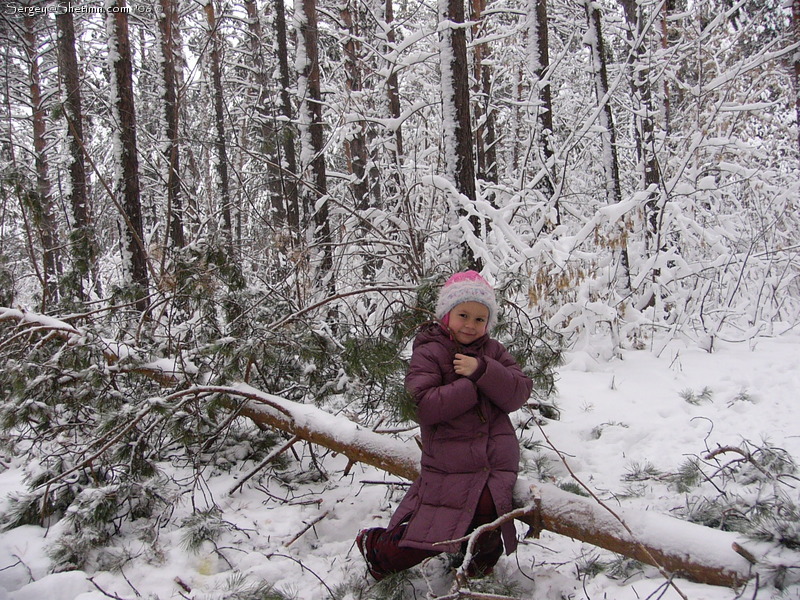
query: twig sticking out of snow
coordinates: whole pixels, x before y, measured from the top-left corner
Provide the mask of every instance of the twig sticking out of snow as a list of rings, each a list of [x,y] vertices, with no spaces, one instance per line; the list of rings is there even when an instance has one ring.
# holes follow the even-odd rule
[[[271,452],[263,461],[240,480],[234,487],[229,490],[228,494],[231,495],[243,487],[244,484],[255,475],[281,454],[293,446],[296,442],[301,440],[300,436],[294,435],[291,439],[279,448]]]
[[[317,517],[313,520],[290,540],[284,543],[284,547],[289,547],[309,530],[329,515],[330,511],[328,510],[323,513]]]

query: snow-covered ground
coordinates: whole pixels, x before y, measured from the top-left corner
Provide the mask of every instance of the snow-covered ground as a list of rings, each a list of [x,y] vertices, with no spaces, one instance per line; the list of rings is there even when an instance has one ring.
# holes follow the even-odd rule
[[[27,526],[0,533],[0,600],[47,600],[268,598],[251,592],[264,583],[297,600],[378,598],[382,590],[372,586],[353,540],[360,527],[385,524],[404,490],[401,480],[360,464],[344,475],[345,458],[327,456],[323,463],[328,479],[308,464],[280,482],[275,476],[249,482],[241,492],[227,493],[253,464],[242,464],[229,471],[208,471],[176,500],[176,515],[189,515],[193,506],[219,506],[223,530],[214,547],[209,541],[193,552],[185,547],[185,530],[166,526],[145,543],[133,525],[100,562],[107,571],[51,573],[46,548],[58,535],[59,523],[48,529]],[[713,353],[673,341],[657,355],[648,350],[625,352],[622,358],[600,363],[584,352],[571,352],[559,373],[557,404],[562,417],[543,426],[550,443],[566,456],[571,470],[602,499],[615,506],[674,514],[715,489],[710,484],[680,494],[667,479],[692,457],[702,457],[719,446],[777,446],[800,462],[800,334],[791,334],[739,344],[717,343]],[[800,598],[800,584],[779,592],[773,588],[734,590],[675,579],[676,591],[653,568],[633,569],[625,576],[612,577],[612,553],[545,531],[539,539],[526,540],[515,556],[501,558],[494,580],[515,585],[504,592],[520,598],[637,600],[646,598],[724,600],[739,598]],[[535,480],[537,471],[556,484],[571,481],[571,474],[544,440],[541,429],[534,425],[521,432],[527,477]],[[446,591],[443,560],[434,560],[402,583],[413,597],[425,598],[425,577]],[[0,468],[0,498],[21,487],[25,457],[4,456]],[[800,507],[800,480],[788,478],[778,485]],[[722,465],[740,457],[732,455],[719,458]],[[529,415],[517,414],[520,423]]]

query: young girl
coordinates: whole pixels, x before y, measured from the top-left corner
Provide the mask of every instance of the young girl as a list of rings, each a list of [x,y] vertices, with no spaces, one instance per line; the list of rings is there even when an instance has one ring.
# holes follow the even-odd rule
[[[508,414],[522,407],[529,397],[533,384],[503,346],[488,335],[497,318],[497,305],[493,289],[476,271],[467,271],[450,276],[440,292],[435,312],[438,323],[425,325],[414,340],[412,357],[405,384],[416,404],[422,439],[421,475],[411,486],[386,527],[359,531],[356,541],[372,576],[377,580],[406,569],[442,552],[457,552],[462,545],[442,543],[462,536],[512,510],[512,491],[517,477],[519,458],[518,440]],[[471,576],[487,575],[501,556],[504,544],[507,555],[517,548],[514,522],[506,522],[500,529],[485,533],[479,539],[467,574]]]

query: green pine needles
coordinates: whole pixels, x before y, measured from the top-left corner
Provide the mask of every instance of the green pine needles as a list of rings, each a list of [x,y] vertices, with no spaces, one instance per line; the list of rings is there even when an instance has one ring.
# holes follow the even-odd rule
[[[692,522],[713,528],[740,533],[755,540],[767,542],[792,550],[800,550],[800,507],[797,502],[796,489],[798,478],[798,466],[785,451],[766,442],[756,445],[746,441],[737,446],[719,447],[703,457],[696,457],[686,462],[669,480],[676,490],[685,494],[685,504],[677,513]],[[790,578],[796,581],[800,576],[795,570],[789,571],[777,564],[771,573],[773,585],[780,590]]]
[[[195,384],[227,385],[239,381],[298,402],[311,403],[368,425],[401,430],[414,420],[413,404],[403,386],[413,338],[421,324],[429,321],[443,277],[430,277],[414,293],[365,295],[321,304],[317,312],[298,310],[290,301],[238,286],[236,273],[228,273],[212,249],[197,247],[174,259],[181,263],[173,281],[163,283],[175,292],[171,300],[164,302],[160,321],[138,320],[128,307],[109,308],[96,315],[74,316],[63,326],[43,316],[34,328],[25,320],[0,322],[0,357],[6,366],[0,373],[0,434],[9,451],[26,456],[27,488],[12,497],[0,519],[2,527],[62,524],[60,536],[51,543],[51,558],[57,570],[110,567],[130,560],[130,547],[118,541],[132,535],[158,556],[158,529],[168,525],[182,531],[184,547],[191,552],[232,534],[215,504],[203,496],[191,516],[181,521],[175,510],[178,499],[202,494],[206,479],[246,465],[263,463],[252,481],[256,486],[267,476],[283,482],[288,463],[301,457],[288,452],[272,457],[274,449],[287,441],[285,435],[263,430],[237,413],[238,400],[216,392],[191,390]],[[508,299],[502,299],[499,325],[493,334],[505,344],[535,381],[535,395],[540,401],[550,397],[555,388],[555,370],[560,362],[560,341]],[[272,597],[273,591],[260,588],[254,591],[239,590],[240,597]],[[315,458],[310,474],[323,473]]]

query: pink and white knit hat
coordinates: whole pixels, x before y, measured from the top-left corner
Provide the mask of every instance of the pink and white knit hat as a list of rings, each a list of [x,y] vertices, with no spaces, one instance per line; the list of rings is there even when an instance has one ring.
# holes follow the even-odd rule
[[[440,292],[435,310],[435,315],[438,321],[446,326],[449,313],[455,306],[464,302],[474,301],[485,305],[489,310],[489,316],[487,326],[487,331],[491,330],[497,321],[498,308],[494,290],[486,280],[476,271],[471,270],[453,274],[445,283]]]

